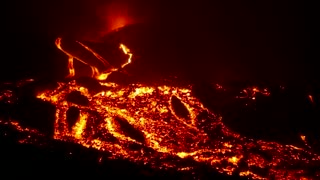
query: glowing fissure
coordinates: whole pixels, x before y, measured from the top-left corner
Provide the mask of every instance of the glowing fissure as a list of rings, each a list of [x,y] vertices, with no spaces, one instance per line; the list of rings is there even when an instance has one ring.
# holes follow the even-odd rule
[[[196,98],[191,95],[191,90],[187,88],[182,88],[163,85],[156,87],[152,87],[141,84],[133,84],[126,86],[100,81],[100,85],[113,88],[93,94],[83,87],[73,80],[67,83],[62,83],[54,90],[48,90],[37,94],[38,98],[51,103],[56,106],[56,120],[54,126],[54,139],[65,141],[72,141],[87,147],[95,148],[101,151],[107,151],[112,153],[111,158],[124,158],[137,163],[147,163],[156,168],[175,168],[179,170],[193,170],[193,164],[180,162],[185,159],[190,159],[194,161],[204,163],[221,173],[232,175],[235,171],[241,176],[245,176],[257,179],[310,178],[320,175],[319,171],[311,175],[303,168],[320,161],[320,156],[306,149],[293,146],[259,140],[255,140],[244,137],[237,133],[233,132],[224,125],[221,117],[211,112]],[[177,97],[189,112],[190,121],[177,116],[170,101],[173,96]],[[89,100],[89,105],[85,106],[72,103],[66,100],[66,96],[74,91],[78,91]],[[77,107],[80,112],[78,120],[73,124],[68,122],[66,113],[70,107]],[[69,63],[70,75],[74,74],[72,63],[73,58],[82,61],[61,48],[61,39],[57,39],[56,46],[69,57]],[[253,98],[257,92],[269,95],[266,89],[261,91],[256,88],[244,91],[247,98]],[[129,58],[121,67],[123,68],[131,62],[132,54],[127,47],[121,44],[120,48]],[[27,131],[19,126],[13,123],[18,131]],[[107,75],[101,78],[101,74],[95,74],[97,79],[106,79]],[[102,61],[106,61],[95,52],[95,56]],[[89,47],[82,45],[86,49],[93,52]],[[248,91],[252,91],[252,95],[248,96]],[[301,140],[305,140],[305,136],[301,136]],[[296,166],[302,163],[304,166]]]
[[[128,61],[122,65],[121,64],[121,68],[123,68],[129,64],[131,63],[132,56],[133,54],[129,51],[131,50],[127,48],[124,44],[120,44],[120,49],[123,49],[121,50],[125,53],[123,54],[129,55]]]

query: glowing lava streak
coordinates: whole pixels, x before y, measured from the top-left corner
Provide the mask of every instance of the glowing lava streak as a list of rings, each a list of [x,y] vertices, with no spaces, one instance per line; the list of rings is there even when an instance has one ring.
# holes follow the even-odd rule
[[[80,58],[74,55],[73,55],[62,48],[61,43],[62,38],[57,38],[55,42],[57,48],[63,52],[68,56],[68,65],[69,73],[68,77],[72,77],[75,76],[74,62],[74,58],[75,59],[84,64],[89,66],[91,68],[92,72],[92,77],[93,77],[99,80],[106,80],[107,78],[111,73],[119,70],[119,68],[116,68],[110,65],[110,63],[92,49],[82,43],[78,41],[76,42],[79,44],[92,54],[101,62],[106,66],[109,66],[109,70],[108,68],[105,72],[99,72],[98,68],[89,64]],[[132,58],[133,54],[129,52],[131,51],[124,44],[120,44],[120,48],[123,52],[124,54],[129,56],[127,62],[121,65],[121,68],[123,68],[132,62]]]
[[[88,118],[88,114],[84,113],[81,113],[78,122],[76,122],[75,126],[73,128],[74,133],[74,137],[77,139],[81,139],[82,138],[82,134],[86,126],[87,118]]]
[[[83,47],[90,52],[101,62],[105,65],[112,66],[107,62],[109,61],[107,61],[101,56],[93,50],[87,46],[82,43],[78,41],[76,42],[78,43]]]
[[[73,60],[76,59],[82,63],[91,67],[93,67],[89,65],[89,64],[77,57],[71,54],[64,50],[61,46],[61,42],[62,38],[57,38],[55,42],[56,47],[63,52],[68,56],[68,65],[69,73],[69,77],[73,77],[75,74],[75,70],[73,64],[74,63]]]
[[[122,65],[121,64],[121,68],[123,68],[129,64],[131,63],[132,55],[134,54],[130,53],[130,49],[127,48],[124,44],[120,44],[120,50],[121,48],[124,53],[125,54],[129,56],[128,61]]]

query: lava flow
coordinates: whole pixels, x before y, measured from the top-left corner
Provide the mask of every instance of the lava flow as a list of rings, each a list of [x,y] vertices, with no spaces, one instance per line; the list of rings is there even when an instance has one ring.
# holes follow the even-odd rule
[[[54,128],[54,139],[76,143],[86,147],[94,148],[111,153],[111,158],[123,158],[138,163],[148,164],[155,168],[168,169],[172,168],[181,171],[192,171],[196,162],[206,164],[216,171],[229,175],[237,174],[255,179],[312,179],[320,176],[320,170],[309,171],[320,163],[320,156],[314,153],[310,149],[259,140],[250,139],[232,131],[225,126],[221,117],[211,112],[196,98],[192,96],[191,89],[164,85],[156,86],[148,86],[141,84],[133,84],[126,86],[104,81],[99,81],[102,88],[99,92],[92,92],[88,89],[78,84],[75,79],[67,83],[60,83],[56,89],[42,92],[38,94],[38,98],[51,103],[56,106],[56,114]],[[69,76],[74,76],[73,59],[79,60],[85,64],[90,65],[86,62],[62,49],[61,44],[61,39],[57,39],[56,44],[69,58]],[[112,68],[106,72],[100,73],[95,67],[91,65],[93,77],[99,80],[106,80],[109,74],[120,68]],[[121,44],[120,48],[128,57],[128,61],[120,67],[123,68],[132,61],[133,55],[125,45]],[[68,96],[76,93],[85,99],[85,103],[78,103],[68,100]],[[107,62],[90,48],[80,43],[85,49],[93,53],[100,61]],[[69,115],[72,109],[78,113],[75,121],[71,122]],[[255,93],[261,92],[255,88],[250,90]],[[267,94],[267,90],[263,90],[261,93]]]

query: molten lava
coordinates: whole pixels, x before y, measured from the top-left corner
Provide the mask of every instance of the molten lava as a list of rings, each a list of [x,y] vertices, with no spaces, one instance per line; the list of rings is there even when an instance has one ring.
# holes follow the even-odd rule
[[[164,85],[156,86],[148,86],[141,84],[132,84],[125,87],[114,83],[99,81],[104,90],[94,94],[74,80],[67,83],[60,83],[56,89],[38,93],[38,98],[51,103],[56,107],[56,118],[54,126],[54,139],[76,143],[86,147],[94,148],[112,153],[111,158],[124,158],[137,163],[149,164],[155,168],[163,168],[192,171],[194,163],[186,163],[192,161],[206,164],[221,173],[231,175],[235,173],[255,179],[290,179],[319,177],[320,171],[318,170],[311,175],[306,168],[320,161],[320,156],[310,150],[290,145],[284,145],[277,143],[251,139],[234,132],[224,125],[222,118],[207,109],[197,98],[193,97],[190,88],[183,88]],[[56,42],[57,47],[69,57],[69,76],[74,76],[73,58],[90,66],[87,62],[65,51],[61,46],[61,40],[59,37]],[[89,103],[84,105],[68,101],[67,96],[73,92],[77,92],[86,98]],[[119,70],[113,67],[106,72],[101,73],[92,65],[93,76],[99,80],[105,80],[110,73]],[[256,93],[269,94],[266,89],[251,88],[244,90],[245,97],[254,99]],[[67,113],[70,108],[75,108],[79,110],[78,118],[75,123],[69,122]],[[125,45],[121,44],[120,48],[128,57],[128,61],[120,67],[123,68],[131,62],[133,55]],[[91,52],[101,61],[110,64],[87,46],[79,42],[85,49]],[[27,131],[16,124],[11,123],[22,131]],[[304,140],[306,136],[300,136]]]
[[[69,73],[68,77],[75,77],[74,60],[75,59],[84,64],[90,66],[90,67],[92,71],[92,77],[97,79],[100,80],[106,80],[107,78],[111,73],[119,70],[119,68],[115,68],[109,64],[110,63],[93,50],[87,46],[82,43],[78,41],[76,42],[79,44],[84,48],[90,52],[92,54],[101,62],[102,62],[105,67],[107,67],[107,71],[103,72],[99,72],[98,68],[89,64],[89,63],[64,49],[63,49],[61,44],[62,38],[57,38],[55,42],[57,48],[67,55],[68,57],[68,65]],[[130,53],[130,49],[127,48],[124,44],[120,44],[119,48],[127,55],[129,56],[127,62],[120,66],[123,68],[129,64],[131,63],[132,53]]]

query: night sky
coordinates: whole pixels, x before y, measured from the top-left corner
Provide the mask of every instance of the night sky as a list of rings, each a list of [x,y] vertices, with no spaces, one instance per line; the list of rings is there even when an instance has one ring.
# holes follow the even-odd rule
[[[315,14],[312,10],[312,5],[304,1],[289,0],[283,1],[241,1],[236,2],[214,1],[134,1],[71,0],[67,1],[59,0],[51,1],[32,0],[28,1],[12,0],[5,3],[2,42],[4,46],[1,61],[1,79],[5,81],[29,77],[53,78],[64,72],[65,74],[66,59],[54,46],[55,37],[62,36],[84,41],[98,41],[110,31],[113,17],[125,17],[130,24],[143,23],[152,26],[153,31],[131,35],[140,40],[135,46],[148,50],[155,47],[150,53],[155,53],[147,58],[145,68],[160,68],[154,72],[162,73],[173,72],[178,72],[189,79],[221,82],[236,81],[299,82],[310,81],[314,76],[317,68],[311,62],[318,58],[314,57],[317,46],[313,45],[315,41],[311,31],[315,26]],[[154,44],[142,44],[147,40]]]

